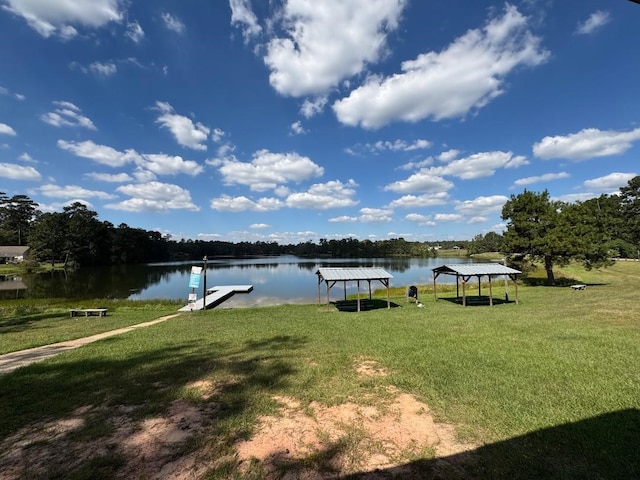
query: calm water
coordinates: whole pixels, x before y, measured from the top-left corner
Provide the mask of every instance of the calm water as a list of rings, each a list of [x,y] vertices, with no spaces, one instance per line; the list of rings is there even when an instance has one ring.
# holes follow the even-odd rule
[[[292,256],[280,256],[264,258],[209,260],[207,264],[207,288],[219,285],[254,285],[254,291],[248,294],[238,294],[223,304],[223,307],[268,305],[286,303],[316,303],[318,295],[318,282],[316,272],[319,267],[381,267],[392,275],[391,287],[427,284],[432,284],[432,269],[444,264],[469,263],[475,261],[467,258],[389,259],[304,259]],[[26,276],[12,281],[0,281],[0,298],[41,298],[46,297],[148,299],[170,298],[187,300],[190,291],[189,280],[192,265],[203,266],[201,262],[170,263],[96,268],[67,273],[59,272]],[[344,290],[340,285],[331,290],[331,300],[342,298]],[[347,293],[356,293],[356,284],[347,284]],[[380,282],[373,281],[372,289],[384,288]],[[326,299],[324,282],[321,290],[323,303]],[[361,282],[361,293],[368,288],[366,282]],[[202,277],[198,291],[201,297],[203,282]]]

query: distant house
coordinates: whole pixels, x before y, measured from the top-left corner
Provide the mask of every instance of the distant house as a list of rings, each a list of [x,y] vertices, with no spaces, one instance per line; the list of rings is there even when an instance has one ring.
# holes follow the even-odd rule
[[[19,263],[24,261],[27,256],[29,252],[29,246],[0,246],[0,264],[15,263]]]

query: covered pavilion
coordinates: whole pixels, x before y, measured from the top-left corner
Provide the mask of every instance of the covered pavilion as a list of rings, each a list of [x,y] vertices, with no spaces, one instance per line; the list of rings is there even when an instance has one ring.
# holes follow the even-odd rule
[[[492,276],[504,276],[505,280],[505,298],[508,299],[507,284],[507,278],[509,278],[514,282],[515,288],[515,303],[518,304],[518,291],[517,276],[521,274],[521,271],[496,263],[478,263],[476,264],[454,264],[444,265],[433,269],[433,287],[435,300],[437,300],[436,289],[436,279],[442,274],[451,275],[455,275],[456,279],[456,295],[460,299],[460,282],[462,285],[462,302],[463,306],[467,306],[466,291],[466,285],[472,277],[477,277],[478,281],[478,297],[481,297],[481,278],[488,275],[489,285],[489,304],[493,306]]]
[[[360,284],[361,280],[368,282],[369,301],[372,297],[371,281],[379,281],[387,289],[387,308],[390,308],[390,279],[394,277],[381,268],[353,268],[321,267],[316,273],[318,277],[318,303],[321,303],[321,285],[323,281],[326,286],[326,296],[327,306],[330,302],[330,290],[337,282],[342,282],[344,290],[344,300],[347,296],[346,289],[347,282],[356,282],[357,288],[357,312],[361,311]]]

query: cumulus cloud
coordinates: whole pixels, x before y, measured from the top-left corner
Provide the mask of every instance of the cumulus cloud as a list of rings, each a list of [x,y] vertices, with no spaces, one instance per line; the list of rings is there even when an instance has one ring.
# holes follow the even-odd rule
[[[389,204],[389,208],[424,208],[433,206],[447,204],[449,196],[447,192],[438,192],[436,193],[432,193],[420,195],[405,195],[398,199],[394,200]]]
[[[350,180],[345,184],[339,181],[331,181],[324,183],[312,185],[306,192],[300,192],[289,195],[286,200],[287,207],[298,208],[317,210],[323,210],[353,206],[360,202],[352,198],[355,194],[355,188],[357,185],[356,181]]]
[[[384,187],[384,190],[399,193],[414,193],[418,192],[427,193],[437,193],[447,191],[453,187],[453,183],[445,179],[441,176],[434,174],[427,169],[418,172],[412,175],[407,179],[394,182]]]
[[[340,216],[331,218],[327,221],[334,223],[352,223],[356,222],[365,223],[377,223],[392,222],[392,216],[393,211],[388,209],[366,208],[362,208],[360,211],[360,215],[356,216]]]
[[[16,136],[17,134],[15,130],[10,126],[6,124],[2,123],[0,123],[0,134],[2,134],[12,136]]]
[[[281,200],[273,198],[261,198],[255,201],[250,199],[245,196],[240,196],[234,197],[227,195],[222,195],[222,196],[212,199],[210,203],[211,209],[218,211],[235,212],[248,211],[263,212],[274,211],[284,207],[285,205]]]
[[[578,25],[576,29],[576,34],[581,34],[588,35],[599,29],[605,25],[610,22],[611,18],[609,13],[604,11],[597,11],[592,13],[588,19]]]
[[[551,181],[561,179],[569,178],[571,176],[566,172],[561,172],[557,173],[549,173],[537,176],[526,177],[521,179],[517,179],[513,184],[519,186],[524,186],[532,184]]]
[[[368,64],[378,61],[385,52],[387,35],[397,28],[400,16],[406,4],[406,0],[324,0],[320,2],[311,2],[304,0],[289,0],[284,6],[280,15],[272,20],[285,32],[281,37],[273,38],[267,43],[264,61],[271,71],[269,79],[273,88],[281,94],[294,97],[322,94],[346,79],[362,72]],[[248,2],[235,2],[247,6]]]
[[[302,124],[300,121],[295,121],[297,122],[292,123],[290,127],[291,133],[295,135],[301,135],[307,133]]]
[[[53,102],[57,107],[53,112],[49,112],[40,116],[41,120],[50,125],[57,127],[62,127],[66,126],[73,127],[79,127],[86,128],[90,130],[97,130],[92,121],[81,113],[81,109],[71,102],[65,101],[55,101]]]
[[[176,210],[181,210],[198,211],[199,209],[192,201],[191,196],[189,191],[177,185],[158,182],[153,181],[141,184],[130,184],[121,186],[116,189],[119,193],[130,196],[131,198],[121,202],[106,204],[105,207],[110,209],[141,213],[152,212],[161,213]]]
[[[0,163],[0,177],[7,178],[14,180],[23,180],[36,181],[41,179],[41,174],[34,168],[30,166],[26,166],[14,164],[4,163]]]
[[[587,128],[577,133],[564,136],[548,136],[533,145],[533,152],[536,157],[547,160],[558,158],[579,161],[595,158],[622,154],[631,148],[634,142],[640,140],[640,128],[626,132],[614,131],[603,131],[593,128]]]
[[[434,167],[430,170],[434,173],[442,175],[449,175],[465,179],[474,179],[493,175],[498,168],[516,168],[529,163],[524,156],[515,156],[510,152],[492,151],[494,152],[484,152],[473,154],[467,157],[450,161],[447,165],[443,166]]]
[[[225,184],[230,185],[234,184],[247,185],[254,191],[262,191],[274,189],[283,184],[290,182],[299,182],[323,175],[324,169],[307,157],[294,153],[273,153],[267,150],[259,150],[254,155],[252,161],[247,163],[239,161],[233,157],[215,161],[207,162],[217,166],[224,179]]]
[[[94,190],[88,190],[83,187],[75,185],[60,186],[58,185],[49,183],[41,186],[36,190],[43,196],[55,198],[76,198],[85,199],[89,198],[108,199],[116,198],[116,196],[108,193]]]
[[[155,121],[171,132],[178,143],[183,146],[192,149],[205,151],[207,147],[205,143],[212,130],[200,123],[195,123],[188,117],[176,114],[173,108],[169,103],[157,101],[155,109],[161,113]]]
[[[621,187],[626,186],[631,179],[638,175],[635,173],[625,173],[615,172],[605,176],[585,181],[583,185],[588,189],[592,191],[612,193],[620,189]]]
[[[137,160],[137,164],[141,167],[150,171],[158,175],[170,175],[185,174],[193,176],[199,175],[203,171],[203,167],[195,161],[189,160],[185,160],[181,157],[162,154],[144,154]]]
[[[70,152],[80,157],[89,159],[101,164],[113,167],[122,167],[128,163],[140,160],[140,156],[135,150],[131,149],[121,152],[111,147],[103,145],[99,145],[89,140],[81,142],[58,140],[57,144],[59,148]]]
[[[120,0],[75,0],[63,1],[41,0],[7,0],[3,8],[23,18],[29,26],[45,38],[52,36],[58,36],[62,38],[71,38],[78,34],[73,25],[89,28],[99,28],[110,22],[120,22],[123,17]]]
[[[455,206],[455,210],[459,213],[468,217],[481,216],[501,211],[503,206],[508,200],[507,196],[497,195],[493,195],[491,196],[482,196],[478,197],[473,200],[464,201]]]
[[[366,128],[379,128],[393,121],[415,122],[428,118],[435,120],[463,117],[473,109],[480,109],[504,92],[504,79],[519,66],[536,66],[547,60],[549,53],[540,47],[540,39],[532,34],[528,28],[528,19],[513,6],[507,5],[504,16],[492,20],[482,29],[471,30],[457,39],[443,51],[421,54],[416,59],[405,61],[402,65],[402,71],[389,77],[372,76],[361,86],[351,92],[349,96],[335,102],[333,108],[340,122],[353,126],[359,125]]]

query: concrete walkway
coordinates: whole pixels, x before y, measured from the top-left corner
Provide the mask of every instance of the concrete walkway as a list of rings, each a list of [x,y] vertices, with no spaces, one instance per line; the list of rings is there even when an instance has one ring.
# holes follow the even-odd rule
[[[0,356],[0,375],[8,373],[18,368],[40,361],[44,360],[60,353],[106,338],[141,328],[153,325],[170,319],[179,316],[179,314],[172,314],[150,321],[98,334],[88,337],[56,343],[39,347],[9,353]]]

